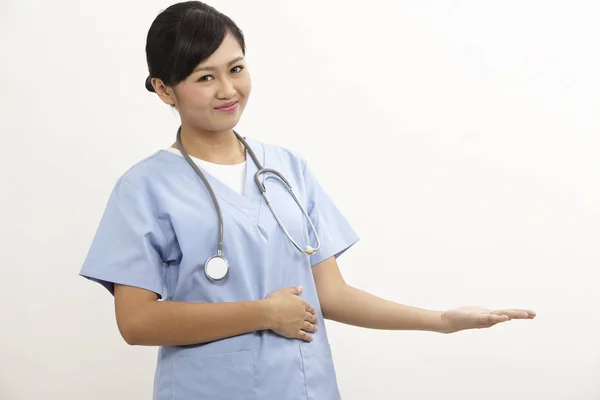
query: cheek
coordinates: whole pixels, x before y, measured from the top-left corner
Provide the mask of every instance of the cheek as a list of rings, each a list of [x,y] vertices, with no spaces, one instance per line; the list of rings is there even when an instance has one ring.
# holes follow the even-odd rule
[[[188,84],[180,89],[179,97],[179,101],[182,107],[183,108],[187,108],[194,109],[200,112],[204,111],[211,108],[213,94],[209,92],[206,88],[201,88],[192,84]]]
[[[251,92],[252,88],[251,80],[248,78],[241,82],[238,86],[238,92],[244,99],[248,98]]]

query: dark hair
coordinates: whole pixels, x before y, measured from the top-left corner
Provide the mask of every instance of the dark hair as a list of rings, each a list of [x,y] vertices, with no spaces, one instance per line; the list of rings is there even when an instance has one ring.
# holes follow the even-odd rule
[[[210,6],[198,1],[189,1],[174,4],[163,11],[155,18],[147,34],[146,47],[146,56],[149,72],[145,85],[147,90],[154,92],[151,82],[151,78],[159,78],[167,85],[174,85],[182,81],[191,74],[195,67],[215,52],[223,41],[229,31],[238,41],[244,54],[246,50],[243,33],[231,19]]]

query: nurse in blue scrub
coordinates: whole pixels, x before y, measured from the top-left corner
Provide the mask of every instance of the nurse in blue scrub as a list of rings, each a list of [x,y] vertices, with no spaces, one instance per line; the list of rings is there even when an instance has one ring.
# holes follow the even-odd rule
[[[117,180],[80,274],[103,285],[114,297],[118,329],[128,345],[160,346],[153,391],[155,400],[221,399],[234,400],[327,400],[340,398],[324,319],[329,319],[356,326],[389,330],[418,330],[450,333],[467,329],[484,328],[513,319],[531,319],[536,315],[530,310],[495,310],[462,308],[441,312],[416,308],[387,301],[345,284],[335,260],[357,242],[358,236],[322,186],[304,158],[291,150],[244,137],[234,130],[250,97],[251,85],[243,34],[231,19],[203,3],[191,1],[172,5],[157,16],[148,31],[146,49],[149,74],[145,87],[179,112],[181,125],[173,134],[174,143],[135,164]]]

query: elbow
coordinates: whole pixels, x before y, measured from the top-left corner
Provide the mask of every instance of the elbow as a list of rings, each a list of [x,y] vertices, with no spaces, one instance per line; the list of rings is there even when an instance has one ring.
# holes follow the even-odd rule
[[[128,286],[118,285],[115,288],[115,314],[117,326],[122,338],[127,344],[132,346],[144,344],[145,336],[147,336],[147,322],[151,316],[151,312],[153,308],[150,304],[156,303],[156,294],[140,289]]]
[[[131,346],[137,346],[143,344],[143,340],[140,319],[134,315],[131,315],[126,318],[117,318],[117,324],[119,332],[121,336],[126,343]]]
[[[127,344],[131,346],[137,346],[141,344],[138,337],[135,333],[136,332],[129,331],[125,331],[127,332],[121,332],[121,335],[125,342]]]
[[[338,321],[339,319],[339,313],[340,315],[338,303],[334,300],[333,299],[330,301],[326,301],[321,303],[321,310],[323,318],[323,319],[328,320]]]
[[[344,295],[348,286],[345,284],[342,284],[331,287],[327,290],[322,291],[322,295],[320,295],[320,305],[322,314],[324,319],[335,320],[339,319],[339,311],[340,307],[344,307]]]
[[[333,304],[332,305],[333,301],[334,300],[329,297],[324,297],[320,299],[320,304],[321,312],[322,314],[324,319],[333,319],[334,311],[335,308]]]
[[[140,345],[140,338],[137,330],[134,324],[128,321],[118,324],[118,328],[121,336],[126,343],[131,346],[135,346]]]

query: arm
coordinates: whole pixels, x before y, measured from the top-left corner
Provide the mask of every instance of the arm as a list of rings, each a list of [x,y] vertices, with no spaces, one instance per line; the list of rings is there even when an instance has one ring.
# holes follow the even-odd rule
[[[131,345],[181,345],[202,343],[259,330],[268,329],[270,325],[267,308],[265,300],[257,301],[221,303],[202,303],[158,301],[155,293],[135,287],[115,284],[115,309],[118,328],[125,341]]]
[[[489,310],[477,307],[464,307],[442,312],[412,307],[385,300],[350,286],[346,284],[339,270],[335,258],[331,257],[313,267],[313,272],[324,318],[352,325],[375,329],[398,330],[411,330],[432,331],[442,333],[451,333],[466,329],[485,328],[513,319],[533,319],[536,314],[530,310]]]
[[[442,312],[429,310],[407,306],[382,299],[346,284],[339,270],[335,258],[331,257],[313,267],[313,272],[324,318],[351,325],[374,329],[395,330],[417,330],[443,332],[446,328],[442,318]]]
[[[153,292],[136,287],[115,284],[115,309],[118,328],[125,341],[131,345],[163,346],[196,344],[213,341],[256,331],[268,329],[286,338],[312,341],[312,335],[316,330],[317,319],[315,315],[315,309],[298,296],[303,292],[301,287],[282,288],[272,293],[263,300],[239,302],[227,302],[213,303],[158,301],[158,296]]]

